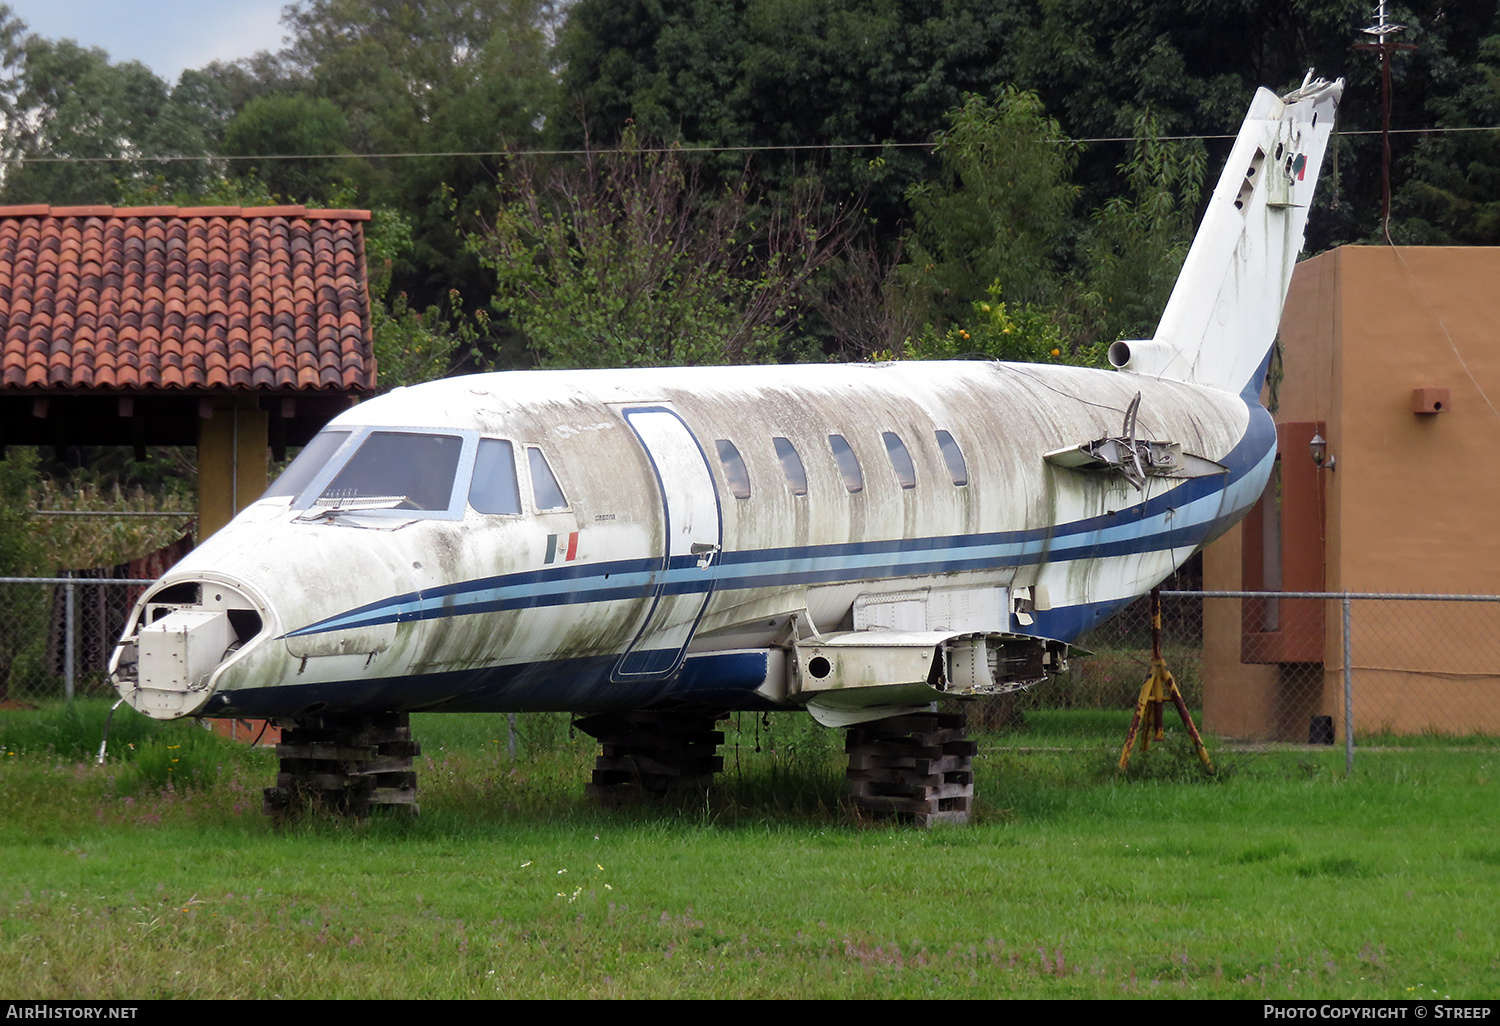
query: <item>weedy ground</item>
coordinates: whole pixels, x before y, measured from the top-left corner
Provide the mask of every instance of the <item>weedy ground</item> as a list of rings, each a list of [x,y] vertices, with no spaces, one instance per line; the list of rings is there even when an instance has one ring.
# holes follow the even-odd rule
[[[1022,729],[979,736],[977,816],[969,826],[921,830],[859,817],[842,804],[841,736],[794,714],[731,718],[722,781],[709,795],[665,805],[601,810],[581,797],[595,747],[560,716],[518,716],[517,758],[509,758],[505,716],[415,716],[422,815],[377,817],[363,825],[315,816],[277,827],[260,813],[260,790],[275,776],[272,754],[221,740],[190,724],[154,724],[121,709],[105,766],[93,765],[106,706],[82,702],[0,717],[0,993],[24,998],[929,997],[1025,997],[1488,998],[1500,989],[1500,743],[1482,738],[1447,744],[1386,738],[1344,777],[1342,751],[1213,752],[1221,772],[1209,779],[1174,735],[1121,776],[1113,770],[1129,713],[1029,711]]]

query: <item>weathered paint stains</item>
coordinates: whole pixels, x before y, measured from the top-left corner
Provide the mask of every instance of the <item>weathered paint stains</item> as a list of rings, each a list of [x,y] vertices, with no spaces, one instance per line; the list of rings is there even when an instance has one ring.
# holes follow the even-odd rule
[[[967,587],[1046,587],[1053,608],[1037,612],[1035,633],[1070,639],[1155,582],[1248,509],[1264,486],[1274,453],[1275,429],[1244,380],[1264,364],[1305,211],[1268,205],[1254,189],[1253,216],[1220,210],[1241,195],[1240,171],[1231,166],[1214,197],[1156,341],[1124,346],[1127,374],[1056,366],[962,363],[509,373],[443,381],[396,391],[346,412],[329,426],[358,438],[376,428],[458,434],[464,445],[453,501],[445,511],[366,510],[355,516],[304,517],[310,499],[264,499],[179,564],[151,594],[181,582],[221,579],[255,598],[264,628],[228,654],[212,680],[216,713],[229,714],[252,697],[260,710],[333,704],[348,708],[629,708],[673,695],[678,679],[621,682],[610,670],[658,607],[650,632],[664,638],[702,613],[689,653],[764,695],[778,689],[737,652],[779,653],[796,631],[848,629],[856,597],[963,578]],[[704,452],[722,520],[721,546],[709,559],[663,564],[664,503],[650,457],[621,411],[644,406],[668,407]],[[1045,462],[1042,454],[1115,434],[1139,395],[1138,433],[1229,467],[1222,479],[1148,479],[1139,491],[1117,474],[1079,472]],[[480,437],[512,441],[523,506],[519,515],[481,515],[464,502]],[[1258,95],[1235,151],[1291,118],[1300,139],[1311,131],[1311,112],[1336,102],[1340,86],[1315,83],[1283,101]],[[568,500],[561,510],[535,508],[525,450],[540,447]],[[734,498],[715,454],[716,439],[732,440],[750,473],[751,497]],[[834,462],[829,436],[845,437],[861,463],[865,487],[850,494]],[[901,489],[881,438],[895,431],[916,463],[917,488]],[[772,442],[790,439],[807,471],[807,494],[792,495]],[[953,486],[935,438],[938,430],[951,433],[965,455],[969,483]],[[1248,311],[1240,328],[1214,328],[1212,310]],[[1200,326],[1203,338],[1176,338],[1189,323]]]
[[[521,516],[484,516],[460,504],[455,518],[429,520],[402,510],[410,522],[397,531],[365,530],[335,519],[302,520],[283,497],[253,512],[254,532],[224,531],[173,570],[166,583],[212,571],[251,583],[272,607],[277,638],[338,613],[405,595],[434,604],[434,613],[381,624],[290,636],[227,664],[215,685],[229,702],[235,689],[346,680],[348,655],[364,655],[357,677],[385,680],[504,666],[602,657],[624,650],[654,608],[653,633],[691,626],[701,602],[655,602],[657,588],[689,570],[628,570],[615,577],[629,593],[602,599],[467,614],[453,583],[494,579],[533,569],[612,565],[661,558],[663,501],[642,446],[618,412],[636,387],[671,405],[707,454],[718,437],[733,440],[753,482],[750,499],[732,498],[717,458],[707,460],[723,513],[722,550],[701,573],[722,576],[703,613],[692,652],[777,645],[789,616],[801,610],[822,630],[846,629],[858,595],[910,587],[911,575],[889,571],[807,587],[774,579],[824,564],[807,554],[917,539],[1037,533],[1043,550],[1033,558],[962,571],[980,586],[1046,583],[1059,607],[1128,598],[1145,578],[1167,573],[1191,548],[1053,563],[1054,528],[1137,508],[1182,483],[1153,479],[1139,492],[1117,476],[1074,473],[1042,462],[1039,453],[1116,431],[1130,401],[1141,392],[1143,430],[1222,460],[1242,441],[1249,419],[1243,399],[1182,384],[1069,368],[971,364],[905,365],[795,368],[795,388],[780,367],[597,374],[534,372],[480,377],[482,398],[462,380],[400,391],[352,410],[335,423],[342,430],[410,425],[511,439],[517,449],[542,444],[570,504],[562,511],[531,510],[524,458],[516,460],[528,506]],[[862,464],[864,490],[848,493],[827,442],[831,433],[846,437]],[[779,435],[795,444],[807,475],[807,495],[792,495],[771,441]],[[886,430],[898,433],[916,465],[917,488],[901,488],[881,438]],[[935,438],[938,429],[952,433],[966,455],[969,483],[953,486]],[[735,586],[736,554],[782,550],[747,588]],[[549,430],[551,415],[590,430]],[[602,572],[590,587],[613,586]]]

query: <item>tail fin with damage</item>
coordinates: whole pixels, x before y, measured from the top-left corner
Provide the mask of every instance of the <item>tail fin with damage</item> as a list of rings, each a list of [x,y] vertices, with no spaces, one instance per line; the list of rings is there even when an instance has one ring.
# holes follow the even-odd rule
[[[1259,392],[1296,260],[1302,248],[1307,215],[1344,83],[1313,79],[1310,71],[1301,88],[1280,98],[1264,88],[1257,90],[1152,341],[1116,342],[1109,351],[1111,363],[1123,370],[1216,387],[1236,393]]]

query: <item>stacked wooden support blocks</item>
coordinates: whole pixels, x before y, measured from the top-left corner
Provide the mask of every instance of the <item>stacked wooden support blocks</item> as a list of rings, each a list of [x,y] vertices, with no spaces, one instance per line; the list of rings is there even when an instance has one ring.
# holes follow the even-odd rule
[[[966,823],[974,801],[972,761],[978,744],[965,738],[966,717],[961,713],[921,712],[879,720],[849,728],[845,742],[849,760],[847,778],[854,806],[877,815],[895,816],[924,827],[939,822]]]
[[[265,789],[264,810],[268,815],[283,816],[311,808],[321,808],[337,814],[366,818],[372,808],[386,807],[401,809],[414,816],[419,812],[413,758],[421,753],[419,744],[412,739],[407,712],[352,716],[304,717],[281,721],[281,741],[275,748],[281,764],[276,787]]]
[[[708,790],[715,774],[723,769],[723,758],[716,753],[725,736],[714,725],[724,714],[669,711],[638,711],[618,714],[602,714],[579,721],[577,727],[601,740],[602,749],[586,791],[593,798],[611,802],[663,796],[675,793]]]

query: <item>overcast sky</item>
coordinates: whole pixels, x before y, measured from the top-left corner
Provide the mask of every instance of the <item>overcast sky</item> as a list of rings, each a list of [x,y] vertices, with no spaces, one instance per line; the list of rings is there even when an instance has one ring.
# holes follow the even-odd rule
[[[173,86],[183,69],[200,67],[214,60],[230,61],[263,50],[276,50],[282,46],[283,31],[278,20],[286,0],[0,0],[8,4],[33,32],[52,39],[73,39],[84,45],[105,49],[115,63],[138,59]]]

